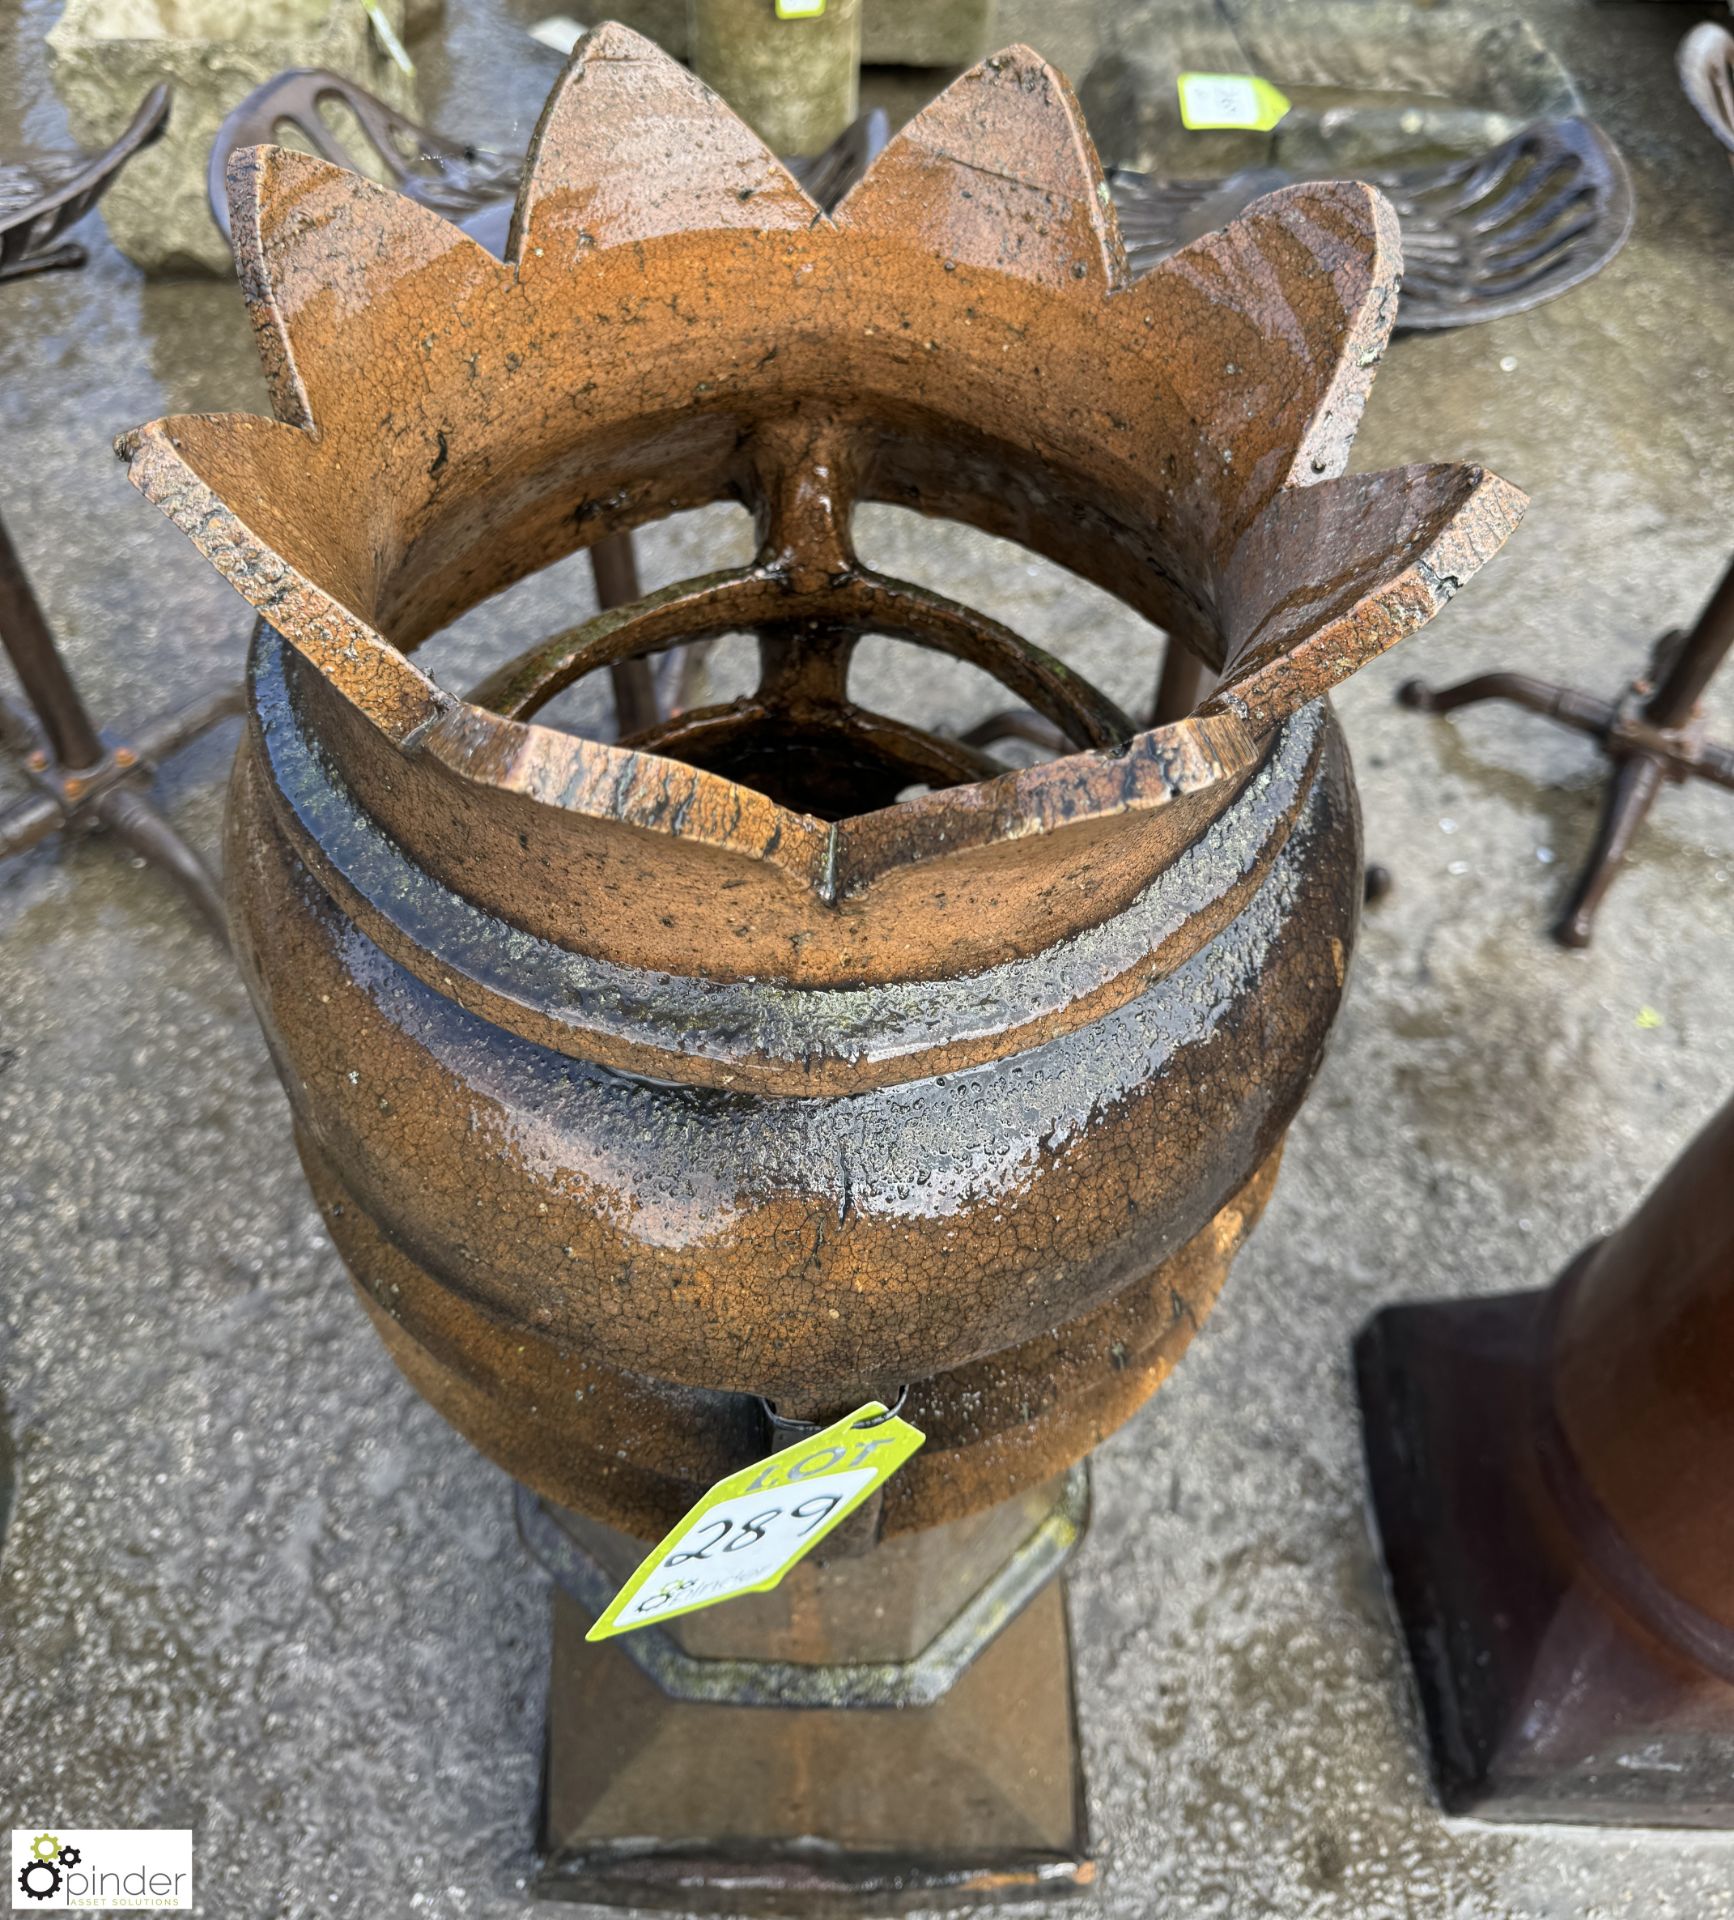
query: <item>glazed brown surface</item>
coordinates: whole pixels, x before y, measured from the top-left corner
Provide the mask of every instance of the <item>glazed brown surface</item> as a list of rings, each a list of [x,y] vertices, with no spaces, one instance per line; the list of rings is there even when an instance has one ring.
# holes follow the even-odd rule
[[[1553,1399],[1572,1457],[1617,1536],[1664,1587],[1725,1630],[1730,1681],[1734,1681],[1734,1539],[1726,1522],[1734,1471],[1734,1106],[1730,1103],[1698,1135],[1634,1216],[1584,1258],[1561,1302],[1555,1337]]]
[[[582,41],[543,116],[504,263],[427,210],[305,155],[254,149],[231,170],[235,236],[279,419],[178,417],[127,438],[132,476],[261,612],[229,819],[228,878],[237,942],[333,1232],[393,1352],[435,1404],[512,1471],[572,1509],[645,1531],[764,1444],[751,1395],[821,1409],[904,1386],[930,1443],[885,1503],[888,1528],[920,1527],[1006,1499],[1078,1457],[1153,1390],[1213,1301],[1317,1065],[1345,980],[1362,878],[1347,754],[1321,694],[1441,606],[1515,524],[1522,496],[1476,468],[1341,471],[1394,314],[1400,265],[1389,207],[1352,183],[1288,189],[1134,281],[1067,83],[1022,48],[984,63],[913,120],[830,217],[699,83],[636,36],[605,26]],[[859,563],[850,518],[860,500],[891,500],[1014,538],[1117,594],[1208,662],[1217,685],[1198,711],[1148,730],[1009,629]],[[645,596],[536,645],[462,698],[415,667],[412,649],[491,592],[609,534],[720,497],[753,509],[760,547],[749,567]],[[854,704],[849,656],[876,633],[980,664],[1070,750],[1031,768]],[[761,681],[741,702],[666,716],[621,743],[578,739],[533,717],[576,677],[741,628],[759,636]]]
[[[1734,1102],[1705,1127],[1619,1230],[1583,1250],[1547,1291],[1387,1307],[1362,1332],[1356,1350],[1373,1495],[1394,1600],[1409,1645],[1442,1794],[1450,1810],[1492,1817],[1726,1828],[1730,1815],[1729,1742],[1734,1733],[1734,1559],[1727,1522],[1734,1463],[1734,1204],[1729,1187]]]

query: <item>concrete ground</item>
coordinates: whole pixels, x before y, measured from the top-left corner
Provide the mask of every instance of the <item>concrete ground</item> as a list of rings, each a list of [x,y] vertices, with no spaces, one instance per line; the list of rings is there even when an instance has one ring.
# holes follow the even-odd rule
[[[1502,558],[1420,638],[1343,694],[1373,855],[1396,870],[1396,894],[1368,916],[1335,1049],[1292,1138],[1277,1196],[1206,1332],[1159,1401],[1099,1453],[1096,1526],[1072,1582],[1078,1671],[1104,1915],[1332,1920],[1666,1920],[1734,1915],[1734,1847],[1714,1837],[1483,1827],[1439,1816],[1366,1531],[1348,1341],[1382,1301],[1538,1284],[1627,1210],[1734,1084],[1734,809],[1709,787],[1665,794],[1588,954],[1562,953],[1542,930],[1591,831],[1600,766],[1585,742],[1504,709],[1433,722],[1394,708],[1398,680],[1511,663],[1612,691],[1638,668],[1654,631],[1692,616],[1728,554],[1734,497],[1734,178],[1674,87],[1671,53],[1695,10],[1537,0],[1536,17],[1631,160],[1640,214],[1626,253],[1594,283],[1518,319],[1396,345],[1379,378],[1356,461],[1478,458],[1532,492],[1531,515]],[[163,881],[93,841],[48,845],[0,869],[0,1476],[10,1433],[17,1493],[0,1563],[0,1825],[194,1826],[202,1911],[230,1920],[516,1914],[524,1902],[546,1652],[546,1585],[515,1544],[504,1477],[468,1450],[399,1379],[357,1313],[293,1161],[285,1106],[231,963]],[[0,288],[0,503],[98,713],[137,717],[240,667],[248,617],[226,587],[127,485],[107,446],[114,432],[166,411],[263,406],[247,328],[230,285],[146,286],[93,232],[89,268]],[[877,514],[867,550],[1001,612],[1131,697],[1155,670],[1149,634],[1084,588],[975,538]],[[524,138],[551,70],[507,29],[506,0],[448,0],[451,58],[430,117],[501,143]],[[41,46],[53,0],[25,0],[0,19],[0,145],[63,137]],[[1003,0],[1001,38],[1027,38],[1079,73],[1108,0]],[[232,728],[173,762],[158,790],[188,835],[214,848]],[[573,568],[467,623],[458,645],[480,660],[587,590]],[[739,545],[741,528],[716,514],[648,537],[646,571],[664,578]],[[894,690],[909,712],[981,696],[905,665]],[[1709,702],[1724,736],[1734,732],[1734,672]]]

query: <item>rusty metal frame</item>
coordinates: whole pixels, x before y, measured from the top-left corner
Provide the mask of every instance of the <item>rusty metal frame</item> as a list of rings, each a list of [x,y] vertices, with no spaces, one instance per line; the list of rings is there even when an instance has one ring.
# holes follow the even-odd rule
[[[1416,711],[1443,715],[1483,702],[1507,702],[1593,738],[1614,766],[1593,846],[1552,932],[1561,945],[1579,949],[1590,944],[1596,915],[1663,784],[1702,780],[1734,792],[1734,748],[1706,740],[1699,701],[1734,644],[1734,566],[1732,562],[1691,630],[1672,630],[1656,641],[1648,669],[1614,702],[1515,672],[1491,672],[1439,690],[1412,679],[1398,689],[1398,702]]]
[[[99,730],[65,665],[5,524],[0,520],[0,643],[20,682],[27,705],[0,695],[0,727],[22,759],[36,792],[0,813],[0,860],[24,851],[55,832],[104,827],[134,854],[167,872],[225,941],[228,927],[218,886],[209,868],[148,798],[144,790],[149,770],[243,707],[241,684],[229,683],[138,726],[115,732]]]

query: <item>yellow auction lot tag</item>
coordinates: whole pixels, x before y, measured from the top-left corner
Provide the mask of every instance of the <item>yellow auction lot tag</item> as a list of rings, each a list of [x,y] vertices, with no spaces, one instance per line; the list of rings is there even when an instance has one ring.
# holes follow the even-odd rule
[[[594,1641],[673,1618],[749,1592],[767,1591],[921,1448],[925,1435],[875,1401],[844,1419],[720,1481],[705,1495],[641,1564],[585,1636]]]
[[[1290,101],[1268,82],[1256,76],[1196,73],[1180,73],[1177,83],[1182,124],[1189,130],[1231,128],[1267,131],[1275,127],[1290,110]]]

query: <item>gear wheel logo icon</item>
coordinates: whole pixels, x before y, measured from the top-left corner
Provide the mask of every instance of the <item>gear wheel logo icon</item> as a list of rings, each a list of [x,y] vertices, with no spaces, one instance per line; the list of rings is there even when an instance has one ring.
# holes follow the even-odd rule
[[[56,1864],[60,1869],[70,1868],[79,1864],[82,1858],[81,1852],[78,1848],[62,1844],[60,1848]]]
[[[43,1833],[36,1836],[31,1845],[31,1852],[37,1862],[54,1862],[60,1850],[60,1843],[57,1837],[51,1834]]]
[[[61,1878],[59,1865],[53,1861],[39,1857],[29,1861],[19,1870],[18,1883],[21,1890],[30,1900],[47,1900],[60,1890]]]

